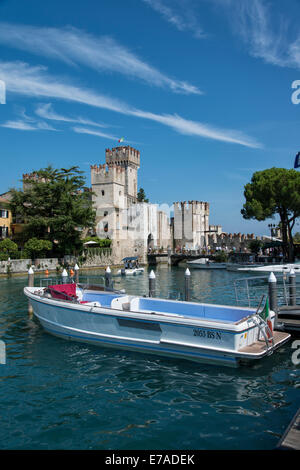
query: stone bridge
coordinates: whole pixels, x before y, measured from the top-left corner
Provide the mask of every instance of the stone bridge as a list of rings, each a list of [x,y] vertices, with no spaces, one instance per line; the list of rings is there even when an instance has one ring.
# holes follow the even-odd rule
[[[181,261],[190,261],[195,260],[201,258],[207,258],[212,259],[213,257],[207,255],[191,254],[175,253],[171,254],[165,253],[152,253],[147,255],[148,264],[151,265],[155,265],[159,263],[167,263],[173,266],[177,266]]]

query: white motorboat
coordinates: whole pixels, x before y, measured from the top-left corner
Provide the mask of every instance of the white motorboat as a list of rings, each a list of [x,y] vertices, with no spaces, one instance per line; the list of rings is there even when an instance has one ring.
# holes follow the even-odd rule
[[[237,270],[240,272],[245,271],[243,272],[260,273],[270,273],[272,272],[282,274],[286,273],[289,274],[291,270],[292,269],[293,269],[296,275],[300,275],[300,264],[290,263],[292,264],[272,264],[256,267],[242,267]]]
[[[139,266],[138,259],[137,257],[127,257],[122,259],[123,263],[124,263],[124,267],[118,270],[116,274],[125,275],[134,275],[141,274],[144,272],[144,268]]]
[[[187,261],[187,264],[189,268],[206,269],[226,269],[226,267],[227,263],[224,263],[220,262],[220,263],[210,260],[207,258],[201,258],[191,261]]]
[[[122,268],[117,271],[117,274],[126,275],[133,275],[142,274],[144,272],[144,268],[131,268],[133,269],[127,268]]]
[[[254,268],[263,266],[261,264],[249,263],[232,263],[228,262],[227,264],[226,262],[226,269],[229,271],[235,271],[233,272],[240,271],[242,268],[244,271]]]
[[[273,331],[275,312],[270,312],[271,327],[253,308],[247,308],[168,300],[129,295],[119,292],[102,290],[98,287],[84,287],[74,284],[61,284],[43,288],[25,287],[24,292],[31,304],[34,314],[47,332],[62,338],[116,348],[175,357],[208,363],[236,366],[246,362],[260,359],[271,354],[274,350],[288,341],[290,334],[279,331]]]

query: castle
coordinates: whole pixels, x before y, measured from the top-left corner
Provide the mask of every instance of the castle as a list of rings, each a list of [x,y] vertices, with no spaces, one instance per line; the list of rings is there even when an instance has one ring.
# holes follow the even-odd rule
[[[220,226],[209,227],[209,206],[207,202],[194,201],[174,203],[174,217],[169,213],[156,204],[137,201],[138,173],[140,166],[140,152],[128,145],[105,150],[105,164],[91,165],[91,180],[94,206],[96,210],[96,233],[101,238],[111,238],[114,254],[118,260],[128,256],[138,256],[141,262],[146,262],[147,253],[154,248],[164,249],[171,248],[201,249],[206,248],[209,236],[214,232],[221,234],[222,230]]]

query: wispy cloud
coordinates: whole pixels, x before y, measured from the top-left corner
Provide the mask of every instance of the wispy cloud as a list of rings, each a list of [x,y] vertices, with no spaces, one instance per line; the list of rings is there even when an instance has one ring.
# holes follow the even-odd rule
[[[182,134],[207,138],[220,141],[233,143],[255,148],[262,147],[259,143],[253,139],[239,131],[224,129],[220,129],[216,127],[183,118],[177,115],[157,114],[135,108],[122,101],[109,97],[100,94],[95,91],[74,85],[66,80],[55,76],[49,75],[44,67],[31,67],[27,64],[18,62],[0,62],[0,78],[5,81],[8,93],[12,92],[30,97],[40,98],[44,97],[79,103],[120,113],[128,116],[132,116],[157,122],[169,127]]]
[[[9,120],[4,123],[1,123],[0,126],[3,127],[12,129],[28,131],[32,131],[36,130],[36,127],[35,126],[30,124],[27,122],[19,120],[13,121],[14,120]]]
[[[180,31],[190,31],[197,38],[202,38],[206,36],[203,31],[198,22],[196,18],[196,13],[190,0],[180,0],[179,2],[173,1],[171,2],[167,0],[143,0],[143,2],[150,6],[154,10],[161,14],[163,18],[174,26]]]
[[[27,25],[2,23],[0,25],[0,43],[46,57],[50,57],[64,62],[72,66],[83,65],[101,72],[112,72],[124,75],[129,78],[138,79],[149,85],[168,89],[176,93],[193,94],[202,94],[201,89],[185,81],[177,80],[170,77],[144,61],[125,47],[110,37],[97,37],[75,28],[44,28]]]
[[[54,128],[46,123],[42,122],[38,122],[30,123],[26,120],[9,120],[3,123],[0,123],[0,127],[8,128],[18,130],[28,131],[45,130],[55,131],[58,130]]]
[[[110,140],[114,140],[116,143],[118,139],[117,137],[110,134],[104,133],[100,131],[88,128],[74,126],[73,128],[72,126],[72,130],[77,133],[93,135],[99,137],[105,138]]]
[[[227,8],[232,26],[234,30],[243,40],[248,47],[249,52],[252,56],[263,59],[267,63],[283,67],[300,68],[300,36],[298,31],[291,37],[293,28],[291,22],[281,14],[277,14],[270,4],[262,0],[212,0],[217,4]]]
[[[76,123],[85,125],[89,125],[97,127],[104,128],[108,127],[108,125],[101,123],[96,122],[91,120],[79,117],[72,117],[60,114],[54,111],[51,103],[46,103],[44,104],[39,104],[35,111],[37,115],[45,119],[57,121],[61,121],[65,122]]]

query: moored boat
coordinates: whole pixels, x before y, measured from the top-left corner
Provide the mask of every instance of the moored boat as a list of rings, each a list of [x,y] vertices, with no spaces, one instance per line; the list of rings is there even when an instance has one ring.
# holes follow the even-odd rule
[[[127,275],[134,275],[141,274],[144,272],[144,268],[139,266],[138,259],[137,257],[127,257],[122,259],[123,263],[124,263],[124,267],[118,270],[116,274]]]
[[[248,267],[242,267],[237,270],[240,272],[263,273],[271,273],[271,272],[283,274],[288,273],[292,270],[294,270],[296,276],[300,274],[300,264],[295,263],[292,263],[288,264],[271,264],[262,266],[254,267],[246,266]]]
[[[34,313],[46,331],[62,338],[85,342],[93,344],[181,358],[208,363],[215,363],[232,366],[238,366],[242,363],[263,358],[288,341],[290,334],[274,330],[275,312],[270,312],[270,325],[258,314],[256,309],[189,302],[185,302],[135,296],[113,291],[100,290],[96,287],[84,287],[74,284],[62,284],[45,288],[25,287],[24,292],[29,299]]]
[[[212,261],[207,258],[199,258],[199,259],[191,261],[187,261],[187,264],[189,268],[200,269],[226,269],[226,267],[227,263],[218,262]]]

